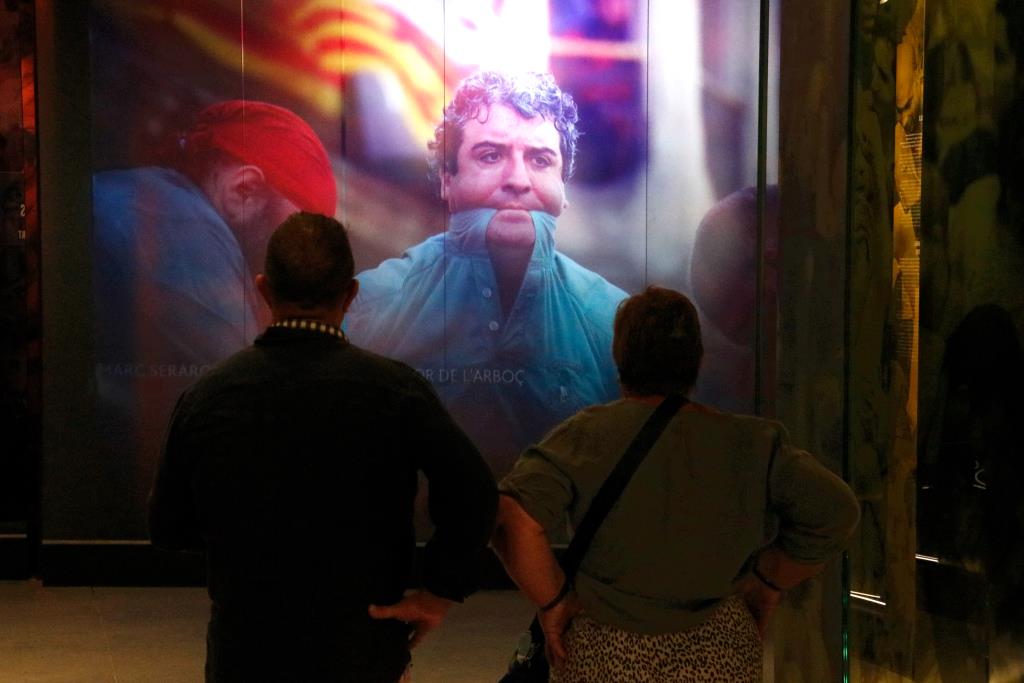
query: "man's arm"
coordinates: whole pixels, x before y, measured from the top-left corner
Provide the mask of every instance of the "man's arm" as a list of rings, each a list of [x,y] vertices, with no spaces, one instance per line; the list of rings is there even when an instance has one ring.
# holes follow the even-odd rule
[[[427,382],[417,377],[422,389],[422,398],[411,406],[409,424],[395,426],[409,433],[408,447],[415,450],[418,464],[429,481],[428,508],[435,530],[424,550],[422,591],[407,596],[393,606],[370,606],[371,617],[399,619],[412,625],[414,629],[409,646],[417,645],[428,632],[439,625],[451,605],[462,600],[474,590],[471,578],[493,529],[497,503],[496,485],[493,476],[474,445],[450,417]]]
[[[150,537],[153,545],[170,550],[202,550],[204,545],[199,526],[191,483],[190,453],[185,444],[187,427],[183,415],[183,396],[175,408],[159,463],[155,481],[149,497],[148,514]]]
[[[449,609],[456,602],[437,596],[426,589],[409,594],[397,603],[385,606],[369,605],[368,614],[375,619],[392,619],[401,621],[412,626],[413,630],[409,639],[409,649],[417,646],[429,632],[440,626]]]
[[[411,435],[410,447],[417,449],[419,464],[429,483],[428,509],[435,531],[425,547],[423,586],[438,596],[460,601],[474,590],[472,575],[480,555],[484,551],[492,533],[497,509],[497,487],[492,473],[474,445],[448,414],[427,382],[418,377],[428,395],[419,424]]]

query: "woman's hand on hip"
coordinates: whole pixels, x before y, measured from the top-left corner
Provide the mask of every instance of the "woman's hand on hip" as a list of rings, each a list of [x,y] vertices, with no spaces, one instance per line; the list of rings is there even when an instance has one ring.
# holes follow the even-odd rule
[[[755,621],[760,637],[764,638],[771,618],[781,599],[781,592],[768,587],[751,574],[744,578],[738,585],[738,593],[742,597]]]
[[[561,668],[567,655],[563,637],[571,624],[573,618],[583,611],[580,603],[574,592],[570,592],[563,600],[547,611],[539,613],[538,618],[545,637],[546,656],[551,667]]]

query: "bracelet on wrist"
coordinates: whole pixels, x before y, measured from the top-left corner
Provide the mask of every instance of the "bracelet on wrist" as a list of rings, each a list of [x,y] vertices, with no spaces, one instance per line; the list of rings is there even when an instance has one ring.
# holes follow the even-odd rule
[[[539,612],[547,612],[556,606],[567,596],[571,589],[571,583],[567,578],[563,583],[557,595],[550,601],[544,605],[539,607]]]
[[[778,593],[782,593],[783,589],[763,575],[755,564],[752,570],[753,575],[763,584],[767,587]]]

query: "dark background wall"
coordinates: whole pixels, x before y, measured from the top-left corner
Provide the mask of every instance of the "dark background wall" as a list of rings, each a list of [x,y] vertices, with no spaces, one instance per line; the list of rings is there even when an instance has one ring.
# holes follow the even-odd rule
[[[38,483],[37,466],[39,461],[40,285],[38,212],[36,186],[34,72],[34,14],[32,1],[8,1],[0,5],[0,198],[0,397],[0,579],[26,577],[32,562],[32,545],[27,541],[35,527]]]
[[[1024,155],[1024,9],[1019,2],[976,3],[965,0],[927,0],[927,36],[924,67],[924,153],[921,234],[920,417],[916,519],[919,550],[941,560],[918,574],[919,612],[915,672],[936,672],[943,681],[998,681],[1024,679],[1024,496],[1024,450],[1019,431],[1024,415],[1021,387],[1024,380],[1024,187],[1022,169]]]

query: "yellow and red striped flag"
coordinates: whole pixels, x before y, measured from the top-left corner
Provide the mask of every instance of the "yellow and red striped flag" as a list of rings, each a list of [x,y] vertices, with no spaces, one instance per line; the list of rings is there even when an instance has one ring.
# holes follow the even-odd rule
[[[167,0],[144,4],[134,0],[116,0],[106,3],[119,13],[161,23],[173,29],[210,58],[230,69],[238,69],[245,78],[257,79],[307,103],[326,118],[340,118],[343,113],[345,88],[352,75],[368,73],[395,80],[404,99],[399,112],[415,140],[422,142],[433,137],[433,127],[441,117],[446,95],[470,69],[447,63],[443,47],[396,7],[368,0],[310,0],[277,4],[261,17],[247,16],[238,4],[203,0]]]

